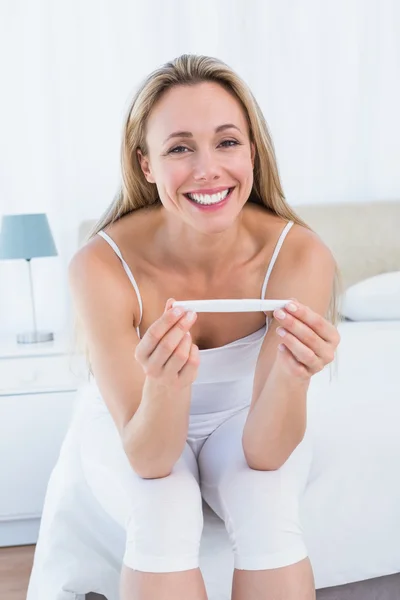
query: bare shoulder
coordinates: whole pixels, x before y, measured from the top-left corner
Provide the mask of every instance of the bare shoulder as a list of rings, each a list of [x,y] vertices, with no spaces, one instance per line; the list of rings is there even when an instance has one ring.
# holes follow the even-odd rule
[[[156,208],[149,207],[131,211],[104,229],[104,230],[117,244],[124,256],[128,252],[133,255],[139,260],[144,252],[149,246],[149,242],[153,237],[156,230],[159,225],[159,212]]]
[[[291,229],[292,234],[288,245],[289,250],[287,254],[288,268],[298,270],[303,273],[311,270],[317,272],[324,271],[333,274],[335,270],[336,262],[330,249],[316,232],[300,224],[294,223]]]
[[[331,251],[316,233],[297,223],[292,226],[289,236],[284,261],[274,275],[274,279],[270,282],[276,297],[289,298],[296,298],[300,302],[323,316],[327,314],[334,289],[336,263]]]
[[[332,291],[336,262],[330,249],[317,233],[301,224],[294,222],[287,234],[281,247],[268,283],[268,298],[294,297],[301,296],[313,303],[313,296],[329,297]],[[288,222],[288,220],[267,211],[262,227],[266,234],[267,239],[272,240],[267,251],[270,259],[278,239]],[[308,288],[309,292],[303,292],[304,288]]]
[[[68,266],[68,279],[71,292],[74,300],[81,309],[92,304],[93,308],[103,306],[103,308],[114,306],[119,308],[123,314],[130,315],[130,324],[134,323],[136,312],[135,294],[131,284],[124,271],[120,260],[110,246],[100,236],[96,236],[90,240],[73,255]]]
[[[334,265],[335,263],[333,256],[330,250],[317,233],[306,227],[298,223],[294,222],[288,233],[280,250],[277,262],[277,266],[281,267],[285,270],[289,268],[298,268],[300,264],[305,268],[307,268],[308,261],[313,260],[315,265],[319,262],[326,265]],[[254,225],[254,231],[261,243],[270,255],[275,248],[281,234],[288,223],[288,220],[268,210],[257,206],[252,208],[251,221]]]
[[[124,269],[122,262],[108,242],[99,235],[95,235],[81,248],[73,256],[69,265],[69,280],[72,291],[78,293],[101,294],[103,298],[109,297],[109,301],[123,310],[131,313],[133,322],[136,326],[140,320],[140,308],[138,299],[133,286]],[[141,210],[128,214],[106,227],[104,231],[118,247],[124,259],[127,263],[138,265],[140,264],[143,245],[142,241],[146,226],[146,219]]]

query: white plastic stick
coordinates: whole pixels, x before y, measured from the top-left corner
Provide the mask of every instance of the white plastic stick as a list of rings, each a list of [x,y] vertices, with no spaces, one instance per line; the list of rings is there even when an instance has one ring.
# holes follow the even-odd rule
[[[281,300],[241,299],[215,299],[213,300],[199,300],[177,301],[173,302],[173,307],[180,306],[188,311],[190,310],[196,312],[259,312],[263,311],[267,312],[283,307],[291,301],[289,300]]]

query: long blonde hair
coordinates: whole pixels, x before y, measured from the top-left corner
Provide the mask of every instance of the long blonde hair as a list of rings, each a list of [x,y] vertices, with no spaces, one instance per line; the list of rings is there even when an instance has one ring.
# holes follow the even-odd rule
[[[128,110],[123,129],[121,156],[122,185],[116,197],[89,233],[86,242],[98,233],[98,232],[130,212],[145,207],[160,205],[156,184],[150,183],[145,179],[136,151],[140,149],[143,155],[148,155],[146,140],[146,124],[152,109],[166,91],[175,85],[195,85],[202,82],[217,82],[227,90],[241,103],[247,118],[251,140],[256,146],[253,187],[248,201],[264,206],[277,215],[286,220],[291,220],[311,230],[286,202],[279,175],[273,143],[263,114],[255,98],[246,83],[224,62],[213,57],[198,55],[184,54],[150,73],[137,90]],[[333,291],[327,317],[334,325],[339,321],[338,300],[342,287],[339,269],[337,264]]]

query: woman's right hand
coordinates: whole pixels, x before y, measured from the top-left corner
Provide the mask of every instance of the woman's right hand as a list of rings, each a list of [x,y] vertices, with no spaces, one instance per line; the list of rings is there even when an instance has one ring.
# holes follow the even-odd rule
[[[143,368],[147,378],[160,384],[177,388],[183,388],[190,385],[195,381],[200,361],[198,346],[192,343],[190,330],[197,318],[197,313],[185,313],[184,309],[177,315],[171,307],[175,300],[171,298],[167,301],[163,315],[150,326],[136,347],[135,358]]]

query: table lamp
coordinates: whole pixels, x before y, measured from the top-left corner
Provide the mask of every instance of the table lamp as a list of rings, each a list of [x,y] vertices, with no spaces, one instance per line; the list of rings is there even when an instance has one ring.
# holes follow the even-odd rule
[[[33,322],[34,327],[32,331],[21,333],[17,335],[17,343],[38,343],[50,341],[54,339],[53,333],[45,331],[38,331],[37,327],[33,288],[31,266],[31,258],[56,256],[58,255],[46,214],[40,213],[35,214],[4,215],[2,219],[2,225],[0,235],[0,260],[17,259],[24,259],[28,262]]]

